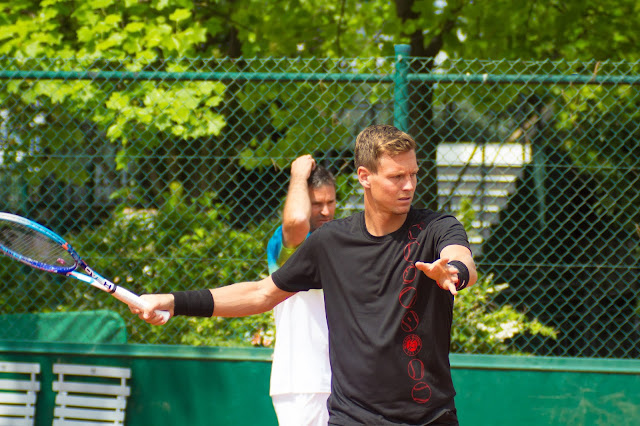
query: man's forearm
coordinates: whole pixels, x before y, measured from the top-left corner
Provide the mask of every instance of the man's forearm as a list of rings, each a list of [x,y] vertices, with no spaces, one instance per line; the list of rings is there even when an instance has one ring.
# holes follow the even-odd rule
[[[308,187],[306,179],[292,177],[288,190],[283,213],[283,221],[291,220],[295,219],[308,221],[311,214],[311,205],[309,196]]]
[[[239,317],[257,314],[269,311],[279,303],[294,293],[280,291],[275,291],[267,286],[263,281],[258,282],[243,282],[217,288],[211,290],[212,295],[215,302],[214,316],[223,317]]]
[[[283,236],[283,241],[287,247],[295,247],[302,243],[310,230],[310,221],[312,209],[307,180],[315,164],[315,162],[311,156],[306,155],[298,158],[292,163],[292,167],[290,181],[284,207],[282,224]]]

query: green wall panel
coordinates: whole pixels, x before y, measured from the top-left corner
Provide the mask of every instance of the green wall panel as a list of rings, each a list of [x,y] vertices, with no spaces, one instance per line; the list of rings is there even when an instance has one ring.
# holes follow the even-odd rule
[[[631,360],[493,356],[483,355],[452,355],[453,378],[458,394],[456,401],[461,425],[628,425],[640,425],[640,361]]]
[[[4,342],[0,347],[0,360],[40,362],[42,389],[38,396],[37,411],[37,426],[51,425],[54,400],[51,384],[53,380],[51,369],[54,362],[124,366],[132,369],[131,395],[128,401],[126,424],[130,426],[181,426],[230,425],[276,426],[277,422],[268,392],[272,350],[259,348],[254,349],[145,345],[73,344],[17,342]],[[456,400],[461,425],[572,425],[640,425],[640,361],[632,360],[496,356],[488,355],[451,355],[451,362],[454,380],[458,394]]]

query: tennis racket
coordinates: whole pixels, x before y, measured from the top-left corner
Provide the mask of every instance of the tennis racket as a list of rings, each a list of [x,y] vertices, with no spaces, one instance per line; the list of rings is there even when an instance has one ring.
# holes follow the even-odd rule
[[[25,264],[38,269],[67,276],[69,276],[107,292],[124,303],[143,309],[147,309],[147,303],[135,294],[109,281],[92,270],[78,255],[68,242],[49,229],[37,223],[23,217],[8,213],[0,212],[0,251],[4,254]],[[170,316],[168,311],[156,311],[157,314],[162,315],[165,320]],[[77,271],[78,267],[85,271],[86,275]]]

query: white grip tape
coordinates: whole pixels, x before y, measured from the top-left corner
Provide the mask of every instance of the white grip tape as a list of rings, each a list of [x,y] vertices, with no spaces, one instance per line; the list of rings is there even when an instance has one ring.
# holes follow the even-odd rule
[[[72,270],[68,275],[93,286],[101,290],[109,293],[126,304],[135,306],[141,309],[147,309],[148,307],[147,303],[138,296],[127,290],[114,284],[92,271],[94,277],[89,276]],[[170,313],[167,311],[156,310],[155,313],[162,316],[165,321],[169,320]],[[115,291],[111,290],[115,287]]]
[[[142,299],[138,296],[131,292],[123,288],[118,286],[115,291],[112,295],[118,299],[129,305],[133,305],[141,309],[148,309],[148,304]],[[165,321],[169,319],[169,315],[170,315],[168,311],[155,310],[155,313],[162,316]]]

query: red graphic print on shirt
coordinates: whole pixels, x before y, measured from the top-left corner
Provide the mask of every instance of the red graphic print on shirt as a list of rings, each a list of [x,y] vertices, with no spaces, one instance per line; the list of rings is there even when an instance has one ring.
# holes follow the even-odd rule
[[[413,386],[412,393],[412,397],[415,402],[422,404],[428,402],[431,396],[431,389],[427,383],[423,382],[420,382]]]
[[[403,284],[408,284],[414,281],[417,275],[418,270],[417,272],[416,266],[412,264],[406,267],[403,273]]]
[[[402,344],[404,353],[410,357],[407,367],[407,373],[410,378],[417,382],[411,390],[411,397],[416,403],[423,404],[429,401],[431,397],[431,389],[427,383],[420,381],[424,378],[425,370],[423,361],[416,357],[422,349],[423,341],[417,334],[411,333],[418,328],[420,320],[419,316],[412,308],[416,302],[418,294],[418,288],[413,286],[407,286],[414,282],[419,273],[415,266],[417,259],[419,244],[417,238],[424,227],[423,223],[415,224],[410,227],[407,235],[409,242],[403,247],[403,259],[410,264],[403,270],[402,283],[403,286],[400,291],[398,299],[401,306],[407,310],[403,316],[400,325],[401,329],[408,334],[404,339]]]
[[[421,380],[424,376],[424,365],[422,361],[418,359],[413,359],[409,361],[407,369],[408,371],[408,375],[414,380]]]
[[[408,333],[414,331],[417,327],[419,323],[419,318],[416,312],[412,310],[408,310],[404,315],[401,322],[401,326],[402,330]]]
[[[409,309],[412,308],[415,303],[417,295],[417,289],[414,287],[404,287],[401,291],[399,297],[400,304],[405,308]]]
[[[404,250],[404,254],[403,255],[405,260],[409,262],[412,262],[411,258],[412,250],[417,250],[418,246],[419,245],[417,241],[411,241],[405,246]]]
[[[410,356],[413,356],[420,352],[422,348],[422,341],[419,336],[415,334],[411,334],[404,338],[403,345],[403,349],[406,354]]]
[[[423,229],[424,225],[423,223],[418,223],[420,224],[415,224],[410,227],[408,234],[409,239],[412,240],[416,240],[419,234],[424,228]]]

